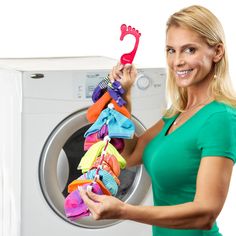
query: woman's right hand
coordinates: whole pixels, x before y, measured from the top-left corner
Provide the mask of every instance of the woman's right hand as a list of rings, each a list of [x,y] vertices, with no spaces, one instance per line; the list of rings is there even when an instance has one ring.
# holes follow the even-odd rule
[[[109,73],[109,77],[112,83],[115,80],[119,81],[126,92],[127,93],[129,93],[131,89],[131,88],[135,81],[137,76],[137,70],[133,64],[128,64],[124,65],[120,63],[119,63],[115,66],[114,66],[110,74]]]

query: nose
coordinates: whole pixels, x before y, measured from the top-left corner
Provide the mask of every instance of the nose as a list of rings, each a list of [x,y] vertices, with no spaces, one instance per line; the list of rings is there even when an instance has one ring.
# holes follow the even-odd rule
[[[184,65],[185,65],[185,59],[184,58],[180,53],[176,53],[175,55],[174,62],[174,66],[176,67],[180,67]]]

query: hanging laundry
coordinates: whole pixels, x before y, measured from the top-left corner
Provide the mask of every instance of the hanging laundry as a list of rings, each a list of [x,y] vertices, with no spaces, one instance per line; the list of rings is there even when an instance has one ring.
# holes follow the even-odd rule
[[[120,166],[118,162],[118,161],[114,155],[107,153],[104,158],[105,159],[101,160],[101,156],[97,158],[95,162],[93,164],[91,168],[96,168],[100,165],[103,167],[101,168],[107,171],[112,175],[118,177],[119,177],[120,173]]]
[[[125,92],[121,85],[119,81],[114,81],[112,84],[107,87],[107,90],[112,98],[113,98],[118,105],[119,106],[121,107],[126,104],[126,102],[122,97],[122,96],[124,93]]]
[[[114,105],[114,109],[122,114],[128,118],[131,118],[131,115],[125,106],[118,106],[116,102],[110,95],[108,91],[103,94],[103,95],[100,99],[96,101],[93,105],[88,108],[86,115],[87,119],[90,123],[94,123],[97,119],[100,114],[106,107],[109,103],[112,103]]]
[[[100,187],[104,195],[111,195],[111,194],[105,186],[102,181],[98,179],[95,181],[91,179],[77,179],[73,181],[68,185],[68,193],[74,192],[73,191],[78,189],[78,187],[81,187],[87,184],[91,184],[95,183],[99,184]]]
[[[94,90],[92,94],[92,100],[94,103],[107,91],[107,87],[108,87],[110,83],[111,85],[110,78],[109,80],[108,76],[104,78],[97,86]]]
[[[94,103],[101,98],[103,94],[107,91],[108,91],[110,95],[116,102],[119,106],[122,106],[126,104],[126,102],[122,97],[125,91],[122,86],[120,82],[118,81],[111,82],[107,76],[102,80],[94,90],[92,95],[92,99]]]
[[[68,218],[72,220],[76,220],[82,217],[91,215],[89,210],[83,201],[77,188],[76,190],[72,191],[66,198],[64,203],[64,207],[65,213]],[[91,183],[82,185],[84,189],[91,189],[91,191],[97,194],[102,195],[104,194],[99,184],[100,183],[94,182]]]
[[[77,179],[71,182],[68,187],[69,194],[66,199],[64,207],[66,216],[71,219],[77,219],[81,217],[88,216],[90,213],[81,198],[78,191],[78,187],[88,188],[95,193],[99,194],[103,194],[116,196],[118,190],[120,170],[125,168],[126,162],[119,152],[122,152],[125,144],[123,139],[130,139],[134,137],[135,127],[131,119],[131,115],[125,106],[126,102],[122,97],[125,92],[120,82],[118,81],[110,81],[109,75],[102,80],[94,90],[92,95],[92,99],[94,103],[87,111],[86,115],[87,119],[90,123],[94,123],[84,134],[85,139],[84,150],[88,150],[81,159],[77,169],[82,170],[82,175]],[[130,53],[122,55],[120,60],[122,64],[132,63],[134,57],[138,46],[140,34],[137,30],[135,34],[131,31],[127,31],[127,26],[123,23],[121,26],[121,41],[128,34],[133,34],[136,39],[135,47]]]
[[[87,188],[95,193],[116,196],[118,192],[120,170],[125,168],[126,162],[119,152],[122,152],[125,144],[123,139],[131,139],[133,136],[135,131],[135,127],[132,121],[130,113],[124,106],[125,102],[122,97],[124,91],[121,85],[118,81],[114,81],[112,84],[105,78],[96,88],[92,97],[95,102],[87,111],[87,119],[91,122],[95,123],[88,129],[84,135],[85,139],[84,148],[87,151],[81,159],[77,168],[82,171],[83,174],[77,179],[71,182],[68,186],[68,190],[69,194],[66,198],[64,207],[66,216],[71,220],[75,220],[89,215],[90,213],[81,198],[79,193],[78,188]]]
[[[76,220],[80,218],[85,216],[89,216],[90,212],[88,209],[88,208],[83,201],[78,190],[76,190],[72,192],[66,197],[64,204],[64,207],[65,213],[68,218],[72,220]]]
[[[117,194],[118,190],[118,186],[116,182],[112,176],[111,174],[110,174],[106,171],[101,168],[100,168],[96,174],[96,169],[88,170],[90,171],[86,172],[86,179],[90,179],[93,180],[98,173],[99,177],[99,181],[100,179],[104,185],[111,194],[113,196],[115,196]]]
[[[84,150],[86,151],[94,144],[100,141],[102,141],[105,136],[108,135],[108,131],[107,126],[105,123],[102,128],[98,131],[87,136],[84,141]],[[111,143],[117,150],[117,151],[121,153],[123,151],[124,147],[124,140],[120,138],[111,138],[110,144]]]
[[[85,137],[89,136],[89,135],[101,130],[106,123],[107,126],[108,136],[111,138],[115,138],[132,139],[135,131],[135,127],[132,121],[125,116],[110,107],[114,106],[110,103],[107,108],[103,110],[93,125],[86,131],[84,135]]]
[[[87,172],[91,167],[95,161],[97,157],[101,156],[103,149],[106,143],[103,140],[92,145],[89,149],[84,155],[81,159],[77,169],[82,170],[82,173]],[[126,161],[125,160],[121,155],[115,148],[112,144],[108,143],[107,149],[107,153],[114,155],[117,159],[119,163],[121,169],[124,169],[126,165]]]

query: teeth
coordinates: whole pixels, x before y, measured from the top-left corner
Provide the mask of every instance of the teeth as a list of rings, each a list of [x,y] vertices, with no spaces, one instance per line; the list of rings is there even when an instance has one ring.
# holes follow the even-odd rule
[[[192,71],[192,69],[190,69],[188,70],[177,71],[176,73],[178,75],[184,75]]]

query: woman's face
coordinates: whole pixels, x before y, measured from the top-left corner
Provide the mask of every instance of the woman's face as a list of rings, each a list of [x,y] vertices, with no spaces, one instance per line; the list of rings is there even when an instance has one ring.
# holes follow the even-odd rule
[[[208,46],[206,42],[195,32],[189,29],[182,27],[172,26],[167,30],[166,40],[167,62],[169,67],[176,79],[177,86],[181,87],[185,87],[200,86],[210,79],[212,76],[212,71],[213,59],[215,55],[215,48]]]

